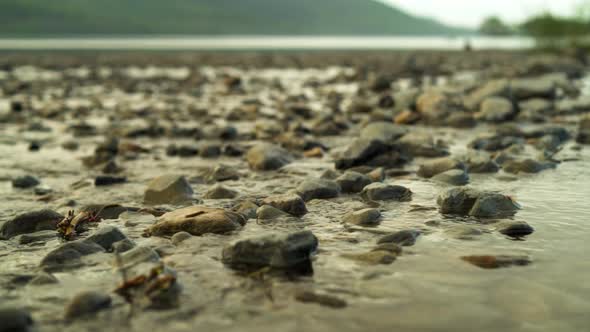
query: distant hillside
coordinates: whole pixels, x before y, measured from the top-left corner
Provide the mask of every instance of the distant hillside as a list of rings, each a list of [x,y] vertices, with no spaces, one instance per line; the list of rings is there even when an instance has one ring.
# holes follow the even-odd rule
[[[413,16],[373,0],[0,0],[0,35],[9,36],[84,35],[190,34],[197,35],[448,35],[465,33],[465,30],[445,26],[433,20]]]

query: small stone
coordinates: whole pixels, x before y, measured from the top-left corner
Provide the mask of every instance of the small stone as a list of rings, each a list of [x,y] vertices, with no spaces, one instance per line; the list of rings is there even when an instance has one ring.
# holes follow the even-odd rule
[[[65,312],[65,320],[71,321],[76,319],[83,318],[93,315],[99,311],[109,308],[111,305],[111,299],[110,295],[93,291],[79,293],[66,305]]]
[[[498,193],[490,192],[481,192],[468,188],[454,188],[442,193],[437,199],[441,214],[452,214],[484,218],[501,217],[514,215],[520,207],[516,202],[509,197]]]
[[[307,150],[303,154],[305,158],[322,158],[324,154],[324,152],[322,148],[320,147],[314,147],[314,148]]]
[[[272,206],[292,215],[298,217],[302,217],[308,212],[306,206],[305,201],[299,195],[293,194],[285,194],[279,195],[270,196],[261,201],[265,204]]]
[[[480,112],[476,114],[476,119],[488,122],[499,123],[504,121],[509,120],[515,115],[515,110],[514,106],[511,101],[505,98],[501,97],[491,97],[484,100],[481,106]]]
[[[513,160],[505,162],[502,166],[502,168],[505,172],[514,174],[523,173],[538,173],[544,170],[549,169],[555,168],[557,164],[550,162],[544,162],[542,163],[532,159],[524,159],[526,160],[519,161]]]
[[[340,195],[341,189],[337,182],[331,180],[323,179],[306,180],[302,183],[296,188],[296,193],[301,196],[304,201],[309,201],[313,199],[328,199],[337,197]]]
[[[110,160],[103,166],[102,171],[105,174],[115,174],[119,173],[123,171],[123,169],[117,165],[117,164],[114,160]]]
[[[379,239],[377,243],[380,244],[392,243],[396,244],[400,246],[413,246],[418,238],[421,234],[421,232],[417,230],[404,230],[396,232],[384,236]]]
[[[152,180],[148,183],[148,187],[145,192],[144,201],[147,204],[155,205],[162,204],[177,204],[189,201],[192,199],[193,191],[189,184],[183,176],[171,175],[163,175]]]
[[[220,184],[217,184],[212,187],[205,193],[203,197],[206,199],[231,199],[236,197],[240,194],[238,192],[225,186]]]
[[[365,209],[357,211],[352,212],[348,214],[344,217],[344,222],[357,225],[364,226],[376,226],[380,223],[381,213],[378,209],[374,209],[368,208],[370,209]]]
[[[343,193],[358,193],[362,191],[364,187],[365,187],[373,182],[371,178],[364,174],[357,172],[351,171],[347,171],[335,180],[340,186]]]
[[[282,270],[288,270],[305,274],[311,274],[313,271],[311,264],[311,257],[318,247],[318,239],[309,231],[302,231],[288,234],[280,234],[276,233],[240,240],[224,248],[222,254],[222,262],[233,269],[242,270],[257,270],[266,267]]]
[[[42,242],[46,242],[56,238],[56,234],[55,230],[44,230],[46,231],[41,231],[32,233],[19,235],[14,238],[16,238],[18,243],[22,245],[30,244],[35,243]]]
[[[256,218],[260,221],[264,221],[275,220],[279,219],[285,221],[294,221],[299,220],[290,214],[286,212],[274,207],[270,205],[263,205],[256,210]]]
[[[534,232],[534,228],[529,225],[529,224],[525,222],[520,221],[518,222],[503,222],[498,225],[496,229],[501,233],[507,236],[514,238],[521,238],[531,234]]]
[[[31,233],[44,230],[55,230],[58,224],[64,217],[60,214],[51,210],[45,209],[26,213],[19,215],[12,219],[4,223],[0,229],[0,239],[9,239],[17,235]]]
[[[337,309],[341,308],[345,308],[347,305],[346,301],[333,296],[327,295],[318,294],[314,292],[308,291],[298,291],[295,295],[295,299],[300,302],[305,303],[313,303],[332,308]]]
[[[75,141],[71,140],[73,141],[67,141],[62,143],[61,147],[66,150],[73,151],[74,151],[78,150],[79,146],[79,143]]]
[[[335,167],[340,170],[349,169],[353,167],[368,164],[375,158],[391,150],[391,147],[382,141],[362,138],[352,141],[352,143],[335,162]]]
[[[86,238],[86,241],[98,244],[107,251],[111,250],[114,243],[127,239],[124,233],[120,231],[117,227],[111,226],[105,226],[97,229],[93,234]]]
[[[468,174],[464,170],[458,169],[454,169],[452,170],[446,171],[438,174],[431,178],[434,181],[444,183],[455,186],[461,186],[469,184],[469,178]]]
[[[419,168],[417,172],[418,175],[425,178],[430,178],[438,174],[451,170],[455,169],[459,169],[464,170],[465,166],[462,162],[455,160],[451,158],[446,157],[444,158],[440,158],[428,161],[422,164]]]
[[[82,266],[81,258],[92,254],[104,252],[104,248],[95,243],[77,240],[79,241],[68,242],[49,252],[41,261],[40,266],[46,270],[61,270],[71,268],[76,268]]]
[[[12,180],[12,185],[14,188],[25,189],[31,188],[36,186],[40,184],[40,181],[35,177],[28,175],[24,175],[26,176],[21,176],[16,178]]]
[[[246,200],[236,205],[238,206],[233,207],[232,210],[242,215],[247,219],[252,219],[256,218],[256,212],[259,207],[256,203],[251,200]]]
[[[412,192],[407,188],[402,186],[394,185],[390,185],[382,183],[372,183],[364,188],[361,192],[360,195],[363,199],[371,201],[378,201],[393,200],[403,202],[410,201],[412,197]]]
[[[245,224],[246,220],[242,215],[222,209],[211,208],[202,206],[191,206],[163,214],[149,229],[148,233],[154,236],[163,236],[172,235],[182,231],[185,231],[193,235],[198,236],[211,233],[216,234],[226,234],[238,230]]]
[[[461,257],[461,259],[471,264],[484,269],[491,269],[504,268],[514,266],[524,266],[528,265],[532,263],[529,257],[525,256],[511,256],[507,255],[493,256],[489,255],[487,256],[465,256]]]
[[[235,180],[239,180],[239,173],[233,168],[227,165],[219,164],[214,167],[203,172],[202,176],[204,180],[208,183],[221,182]]]
[[[458,226],[454,226],[451,228],[446,230],[445,233],[457,239],[464,240],[470,240],[474,239],[475,236],[479,236],[483,234],[483,232],[479,229],[475,227],[467,225],[456,225]]]
[[[0,332],[30,332],[34,331],[34,322],[30,314],[27,310],[23,309],[11,308],[0,308]]]
[[[121,184],[127,182],[127,178],[126,177],[122,177],[106,175],[100,175],[95,178],[95,183],[94,181],[95,186],[105,186],[117,184]]]
[[[59,281],[56,277],[51,274],[45,272],[41,272],[32,279],[29,283],[29,285],[33,285],[37,286],[44,285],[55,284],[59,283]]]
[[[111,248],[114,253],[123,253],[131,250],[136,247],[136,244],[131,240],[127,238],[116,242],[112,244]]]
[[[48,186],[44,185],[39,185],[34,188],[34,194],[38,196],[42,196],[50,194],[53,192],[53,189]]]
[[[176,246],[185,241],[193,237],[190,233],[182,231],[175,234],[171,237],[171,243]]]
[[[343,255],[343,257],[351,259],[372,265],[388,265],[393,263],[397,258],[397,254],[392,253],[384,250],[378,250],[376,251],[372,251],[364,253],[356,254],[347,254]]]
[[[402,126],[397,125],[390,122],[372,122],[362,129],[360,136],[362,138],[370,141],[375,140],[381,141],[385,143],[392,143],[396,140],[405,135],[408,131],[408,129]]]
[[[261,143],[248,150],[246,157],[248,163],[251,169],[264,171],[271,170],[276,170],[292,162],[294,158],[284,149],[275,145],[267,143]]]
[[[220,156],[222,152],[222,149],[220,145],[216,144],[206,144],[199,147],[199,156],[203,158],[216,158]]]

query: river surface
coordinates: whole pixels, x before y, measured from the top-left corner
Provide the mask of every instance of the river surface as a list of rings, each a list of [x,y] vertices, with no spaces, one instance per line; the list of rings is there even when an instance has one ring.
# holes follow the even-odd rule
[[[517,37],[329,37],[312,37],[290,36],[278,37],[252,36],[196,37],[185,36],[173,37],[151,37],[108,38],[101,37],[73,38],[0,39],[0,50],[292,50],[296,49],[301,50],[462,50],[468,42],[474,49],[525,49],[534,47],[534,42],[531,38]]]

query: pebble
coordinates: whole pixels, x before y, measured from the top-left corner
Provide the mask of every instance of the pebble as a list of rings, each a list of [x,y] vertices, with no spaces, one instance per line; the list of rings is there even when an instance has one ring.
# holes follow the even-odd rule
[[[341,189],[337,182],[335,181],[324,179],[311,179],[303,181],[296,189],[295,191],[305,202],[315,199],[326,199],[335,198],[340,195]]]
[[[370,209],[365,209],[352,212],[344,216],[344,222],[347,223],[362,226],[376,226],[380,223],[381,213],[378,209],[374,209],[368,208]]]
[[[33,319],[31,315],[28,310],[17,308],[0,308],[0,332],[30,332],[34,331],[34,323]]]
[[[68,242],[61,245],[57,248],[51,251],[41,260],[40,265],[45,271],[59,271],[73,268],[77,268],[83,265],[82,260],[81,262],[82,257],[98,253],[105,252],[104,248],[97,244],[81,240],[70,242]]]
[[[318,247],[318,239],[309,231],[302,231],[293,233],[283,234],[276,233],[239,240],[225,247],[222,253],[222,262],[233,269],[242,270],[257,270],[261,268],[268,267],[281,270],[291,270],[305,274],[310,274],[313,270],[311,264],[311,257],[316,251]]]
[[[189,184],[183,176],[175,175],[163,175],[151,180],[148,184],[144,196],[144,202],[151,205],[166,204],[177,204],[189,201],[192,199],[193,191]]]
[[[94,243],[99,245],[107,251],[111,251],[113,245],[117,242],[127,239],[126,235],[122,231],[116,227],[112,226],[105,226],[97,229],[94,233],[87,237],[85,241]]]
[[[447,171],[438,174],[432,177],[432,181],[444,183],[455,186],[461,186],[469,184],[469,176],[466,171],[459,169],[455,169]]]
[[[293,157],[284,149],[276,145],[268,143],[260,143],[249,149],[246,155],[246,159],[249,165],[252,170],[264,171],[277,170],[290,163],[293,161]]]
[[[171,236],[181,231],[185,231],[193,235],[198,236],[211,233],[216,234],[227,234],[240,229],[246,222],[245,218],[241,215],[227,210],[200,206],[191,206],[163,214],[149,229],[147,233],[156,236]]]
[[[65,319],[68,321],[84,318],[95,314],[99,311],[104,310],[110,307],[112,300],[109,294],[93,291],[89,291],[80,293],[74,296],[66,306],[65,311]]]
[[[401,230],[403,231],[398,231],[384,236],[379,239],[377,243],[380,244],[393,243],[402,246],[413,246],[418,238],[421,234],[421,232],[417,230]]]
[[[525,256],[500,255],[498,256],[487,255],[483,256],[465,256],[461,257],[461,259],[471,264],[484,269],[493,269],[504,268],[514,266],[525,266],[531,264],[532,262],[529,257]]]
[[[412,192],[407,188],[402,186],[396,185],[390,185],[382,183],[372,183],[364,188],[359,195],[364,199],[370,201],[381,201],[392,200],[402,202],[406,202],[412,200]]]
[[[498,193],[490,192],[480,192],[470,188],[454,188],[441,193],[437,199],[441,214],[452,214],[485,218],[500,217],[513,215],[521,208],[514,200],[507,196]]]
[[[26,175],[24,176],[20,176],[12,180],[12,185],[14,188],[25,189],[31,188],[36,186],[40,184],[40,181],[35,177],[30,175]]]
[[[107,186],[117,184],[121,184],[127,182],[127,178],[125,177],[114,176],[108,175],[100,175],[96,177],[94,182],[95,186]]]
[[[502,222],[496,226],[497,231],[507,236],[514,238],[521,238],[531,234],[534,232],[534,228],[527,223],[522,221],[514,222]]]
[[[298,291],[295,295],[295,299],[300,302],[305,303],[314,303],[323,306],[335,309],[345,308],[347,306],[347,302],[339,298],[329,295],[319,294],[315,292],[309,291]]]
[[[235,190],[231,189],[221,184],[217,184],[213,186],[204,194],[203,198],[208,199],[232,199],[238,196],[240,194]]]
[[[297,217],[301,217],[305,215],[308,211],[305,202],[302,197],[296,194],[283,194],[279,195],[275,195],[265,198],[261,203],[272,206],[285,212]]]
[[[176,233],[171,237],[171,243],[176,246],[185,241],[193,237],[193,235],[187,232],[183,231]]]
[[[515,108],[511,101],[506,98],[500,97],[489,97],[482,102],[480,110],[476,115],[476,119],[488,122],[497,123],[503,122],[511,119],[515,114]]]
[[[58,223],[65,217],[54,211],[47,209],[34,211],[21,214],[3,224],[0,228],[0,239],[6,240],[18,235],[37,232],[44,230],[55,230]]]
[[[446,157],[444,158],[439,158],[432,160],[426,162],[420,165],[417,174],[422,177],[426,178],[430,178],[438,174],[451,170],[455,169],[459,169],[464,170],[466,166],[461,162],[451,158]]]
[[[364,174],[357,172],[351,171],[347,171],[335,180],[341,188],[343,193],[358,193],[362,191],[364,187],[372,183],[373,181],[370,177]]]

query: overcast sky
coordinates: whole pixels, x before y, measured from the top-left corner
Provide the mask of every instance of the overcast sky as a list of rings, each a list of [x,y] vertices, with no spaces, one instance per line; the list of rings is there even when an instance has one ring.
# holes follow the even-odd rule
[[[557,14],[569,15],[574,13],[576,6],[581,0],[381,0],[381,1],[390,3],[409,12],[420,15],[433,17],[443,22],[456,25],[475,27],[479,25],[483,18],[492,15],[496,15],[511,23],[515,23],[530,15],[549,10]]]

